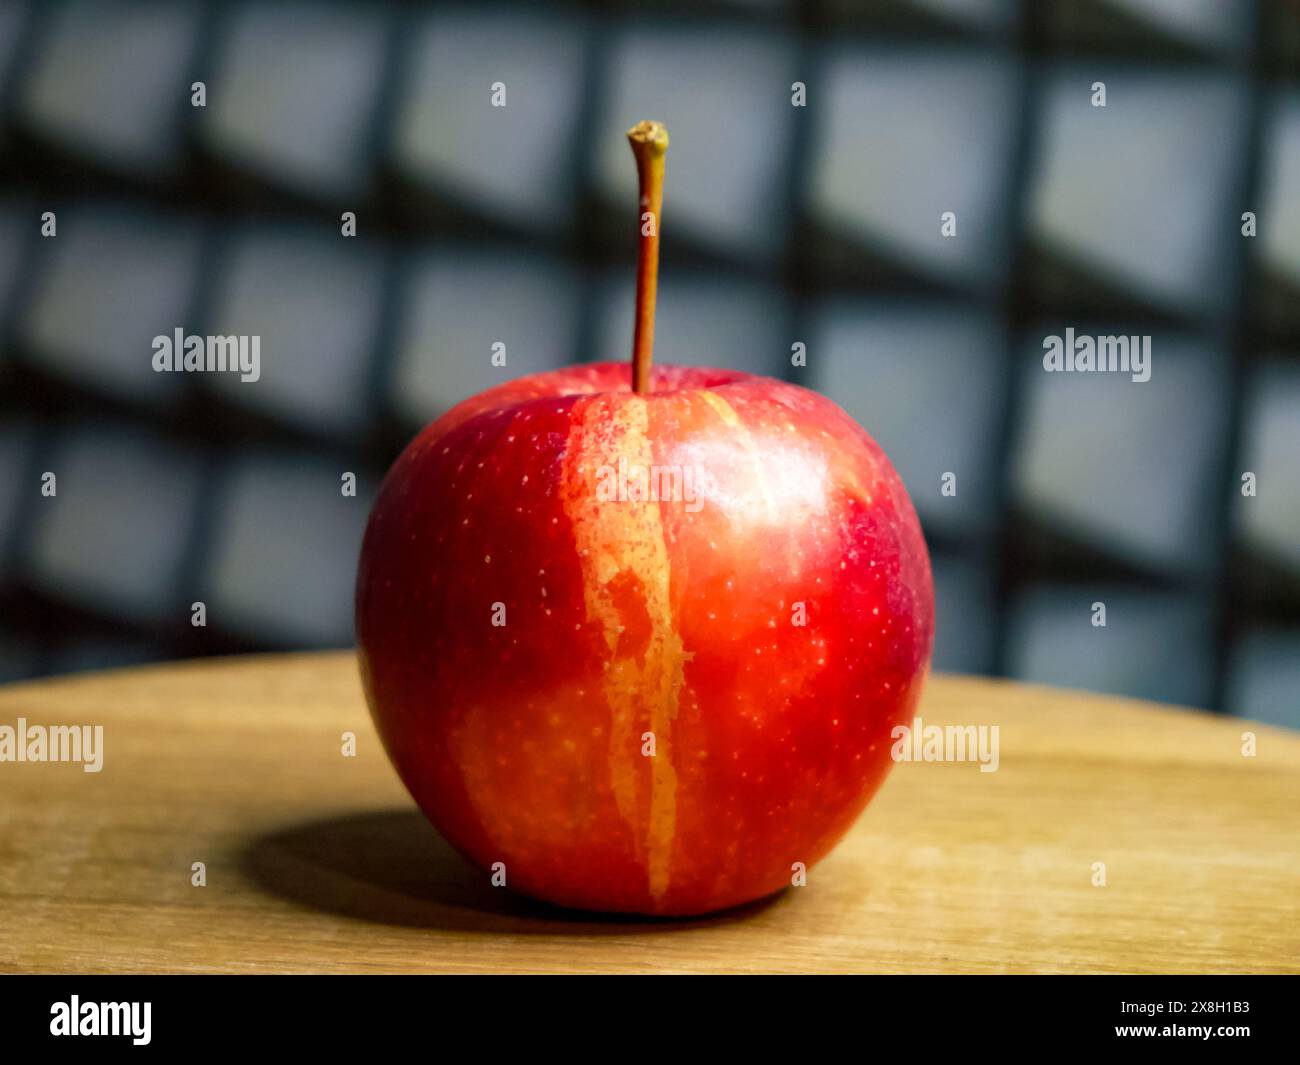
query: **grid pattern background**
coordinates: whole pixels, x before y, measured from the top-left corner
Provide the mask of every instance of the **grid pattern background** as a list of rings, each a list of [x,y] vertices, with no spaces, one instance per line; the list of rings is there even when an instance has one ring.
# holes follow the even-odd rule
[[[630,353],[635,187],[623,130],[641,117],[661,118],[671,130],[656,359],[773,373],[830,394],[881,442],[908,483],[934,554],[938,600],[936,666],[1143,696],[1300,725],[1300,4],[1203,0],[926,0],[797,4],[766,0],[640,6],[290,2],[0,2],[0,680],[201,654],[350,645],[353,566],[369,503],[382,472],[419,427],[460,399],[507,376]],[[152,373],[151,337],[175,331],[262,336],[262,381]],[[1152,379],[1044,373],[1042,339],[1070,326],[1082,333],[1152,336]],[[342,472],[358,474],[358,498],[339,493]],[[57,472],[58,496],[40,495],[42,472]],[[491,108],[489,85],[505,83],[507,107]],[[941,212],[956,212],[957,236],[940,235]],[[807,107],[791,107],[792,82],[807,84]],[[342,212],[356,212],[357,237],[340,235]],[[507,369],[490,365],[492,343],[506,344]],[[1107,628],[1090,624],[1095,601],[1107,603]],[[790,365],[793,343],[807,345],[807,368]],[[1258,235],[1242,236],[1242,212],[1255,212]],[[207,604],[207,626],[191,625],[193,602]],[[943,473],[957,474],[957,496],[940,494]],[[1091,106],[1095,81],[1106,83],[1107,107]],[[56,213],[57,236],[41,235],[45,211]],[[1257,476],[1257,495],[1241,494],[1243,471]],[[203,81],[207,105],[192,106],[191,84]]]

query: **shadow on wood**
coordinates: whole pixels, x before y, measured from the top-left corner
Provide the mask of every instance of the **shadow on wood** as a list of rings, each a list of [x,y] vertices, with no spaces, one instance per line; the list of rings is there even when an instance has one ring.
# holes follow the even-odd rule
[[[417,810],[387,810],[344,815],[282,828],[254,839],[242,854],[243,869],[256,888],[306,907],[357,919],[393,925],[489,933],[594,935],[699,928],[739,920],[779,903],[788,891],[717,914],[685,920],[569,910],[538,902],[491,885],[487,874],[473,866],[443,839]]]

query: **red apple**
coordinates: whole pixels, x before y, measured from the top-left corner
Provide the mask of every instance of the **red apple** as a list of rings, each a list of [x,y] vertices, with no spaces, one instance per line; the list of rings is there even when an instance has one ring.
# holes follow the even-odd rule
[[[563,906],[681,916],[721,909],[776,892],[827,853],[863,809],[891,766],[891,729],[911,720],[929,659],[933,629],[933,594],[927,551],[914,510],[894,469],[868,434],[830,400],[797,386],[735,371],[648,365],[648,315],[638,313],[638,364],[588,364],[507,382],[461,403],[425,429],[399,457],[382,486],[367,528],[359,566],[356,621],[364,686],[383,744],[414,799],[447,839],[478,865],[503,873],[508,887]]]

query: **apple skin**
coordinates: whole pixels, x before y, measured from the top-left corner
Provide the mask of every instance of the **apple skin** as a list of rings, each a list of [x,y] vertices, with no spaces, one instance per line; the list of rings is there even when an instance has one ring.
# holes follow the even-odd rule
[[[911,721],[929,661],[933,635],[933,588],[927,549],[911,502],[883,451],[844,411],[818,393],[776,380],[724,370],[658,366],[650,393],[632,393],[629,366],[605,362],[518,378],[468,399],[425,428],[391,467],[372,511],[358,566],[356,620],[362,679],[382,743],[415,801],[450,843],[485,870],[504,862],[508,888],[566,907],[657,915],[694,915],[755,900],[791,884],[795,862],[810,867],[830,850],[877,791],[891,765],[892,728]],[[623,456],[630,465],[695,471],[694,487],[667,501],[610,498],[598,485]]]

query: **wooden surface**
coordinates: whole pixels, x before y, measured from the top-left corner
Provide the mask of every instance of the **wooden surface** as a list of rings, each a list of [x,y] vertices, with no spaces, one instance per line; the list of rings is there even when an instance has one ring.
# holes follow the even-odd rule
[[[78,764],[0,764],[0,971],[671,971],[1133,971],[1300,971],[1300,735],[1230,719],[1081,694],[964,678],[932,677],[921,708],[925,722],[999,724],[1001,763],[997,773],[980,773],[974,764],[899,764],[846,841],[809,873],[808,884],[736,912],[688,922],[605,919],[549,909],[493,888],[446,847],[411,804],[374,736],[351,654],[212,660],[0,688],[0,724],[104,724],[104,771],[87,775]],[[359,756],[342,758],[340,735],[356,732]],[[191,886],[191,865],[206,862],[207,887]],[[1241,734],[1257,734],[1258,754],[1243,758]],[[1095,862],[1105,862],[1106,887],[1092,886]]]

